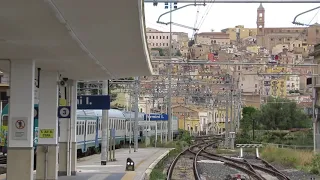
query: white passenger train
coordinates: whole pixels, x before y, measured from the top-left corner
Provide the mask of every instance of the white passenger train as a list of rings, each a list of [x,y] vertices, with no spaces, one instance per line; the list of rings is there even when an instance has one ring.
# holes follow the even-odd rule
[[[78,154],[92,154],[97,148],[101,148],[101,128],[102,110],[77,110],[77,121],[76,123],[77,127],[76,131],[77,139],[77,144]],[[109,129],[115,129],[115,133],[116,145],[117,148],[129,143],[129,136],[133,137],[134,112],[130,112],[122,111],[115,109],[109,109]],[[157,133],[158,135],[162,134],[164,136],[166,132],[167,120],[157,120]],[[173,118],[173,126],[174,136],[178,133],[178,124],[177,118]],[[138,130],[139,130],[138,139],[140,141],[145,132],[144,126],[140,126]],[[138,113],[138,120],[143,122],[145,113]],[[155,127],[151,127],[149,135],[155,135]],[[130,118],[131,120],[131,130],[130,127]]]

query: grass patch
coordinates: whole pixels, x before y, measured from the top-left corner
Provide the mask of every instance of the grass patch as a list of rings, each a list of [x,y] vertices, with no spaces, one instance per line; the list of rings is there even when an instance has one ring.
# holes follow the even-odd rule
[[[177,149],[174,149],[169,152],[167,156],[160,161],[158,163],[152,171],[150,175],[150,180],[166,180],[166,173],[164,171],[166,167],[167,164],[171,163],[171,162],[181,151],[180,147],[178,145]]]
[[[272,162],[283,165],[287,167],[290,167],[298,169],[315,174],[319,174],[320,172],[320,155],[314,155],[313,151],[307,150],[298,150],[283,148],[277,148],[273,146],[268,146],[264,148],[263,148],[261,152],[261,157],[267,161]]]
[[[156,146],[158,147],[175,148],[169,152],[166,157],[165,157],[161,160],[160,160],[152,171],[149,178],[151,180],[166,180],[166,174],[167,166],[169,163],[170,165],[173,160],[180,152],[191,144],[191,138],[189,132],[188,132],[184,130],[179,130],[179,132],[178,141],[173,141],[166,143],[160,143]],[[151,138],[151,142],[154,142],[154,138],[155,137]]]

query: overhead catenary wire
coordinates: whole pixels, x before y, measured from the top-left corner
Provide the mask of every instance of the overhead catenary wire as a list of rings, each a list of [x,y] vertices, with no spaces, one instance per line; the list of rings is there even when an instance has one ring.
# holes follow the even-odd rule
[[[213,6],[213,3],[216,1],[214,0],[210,0],[209,4],[210,2],[210,4],[206,9],[202,17],[199,22],[198,27],[197,25],[197,29],[200,29],[203,24],[205,21],[208,15],[208,14]]]

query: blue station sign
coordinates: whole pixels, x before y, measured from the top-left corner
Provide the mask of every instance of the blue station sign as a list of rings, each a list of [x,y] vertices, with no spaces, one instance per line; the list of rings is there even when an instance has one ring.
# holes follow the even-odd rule
[[[149,120],[149,118],[150,116],[150,120],[168,120],[168,115],[166,114],[145,114],[144,116],[144,120]]]
[[[78,96],[77,99],[77,109],[83,109],[100,110],[109,110],[110,108],[110,96],[108,95],[85,95],[81,96]]]

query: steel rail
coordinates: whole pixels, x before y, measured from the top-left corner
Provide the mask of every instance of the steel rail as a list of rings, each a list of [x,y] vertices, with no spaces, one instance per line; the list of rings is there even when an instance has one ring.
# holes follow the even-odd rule
[[[282,173],[278,171],[276,171],[263,167],[253,164],[250,164],[252,167],[261,171],[265,172],[269,174],[271,174],[284,180],[289,180],[288,177],[287,177]],[[204,151],[206,153],[210,155],[211,156],[218,157],[227,161],[233,162],[236,163],[245,165],[248,162],[241,161],[239,160],[226,157],[211,153],[212,152]]]

